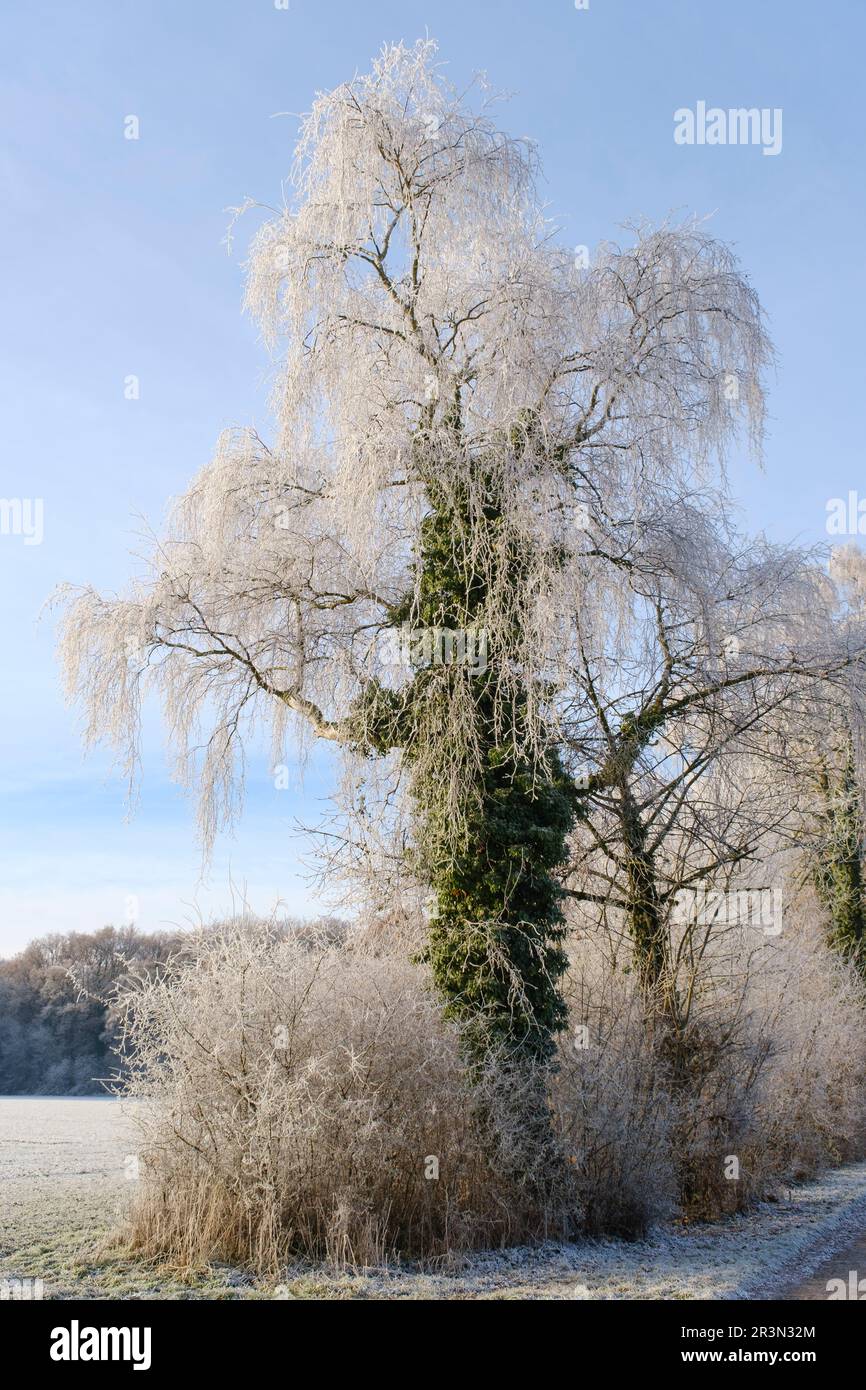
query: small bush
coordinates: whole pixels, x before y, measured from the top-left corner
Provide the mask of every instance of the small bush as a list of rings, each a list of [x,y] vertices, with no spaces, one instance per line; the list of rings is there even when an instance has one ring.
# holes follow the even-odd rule
[[[693,1217],[709,1218],[743,1208],[757,1198],[775,1194],[784,1186],[863,1153],[866,1142],[866,1012],[862,981],[853,967],[791,921],[781,937],[761,937],[752,930],[728,931],[709,948],[695,980],[692,1015],[680,1046],[686,1065],[677,1085],[670,1085],[677,1113],[672,1132],[683,1209]]]
[[[127,1045],[137,1060],[123,1092],[143,1098],[142,1195],[132,1218],[135,1243],[188,1265],[213,1258],[238,1261],[269,1272],[296,1255],[364,1265],[407,1254],[432,1259],[451,1251],[562,1234],[569,1217],[550,1186],[546,1205],[525,1167],[508,1161],[521,1136],[508,1137],[507,1124],[522,1110],[519,1086],[531,1097],[534,1079],[490,1076],[474,1087],[467,1081],[456,1030],[444,1024],[420,969],[403,960],[280,932],[266,925],[238,922],[198,935],[168,975],[126,995]]]
[[[273,1274],[297,1257],[359,1266],[412,1258],[435,1262],[474,1248],[608,1234],[632,1238],[677,1209],[696,1218],[733,1210],[793,1180],[863,1152],[866,1036],[862,985],[852,968],[803,935],[772,939],[727,934],[706,953],[693,984],[691,1015],[676,1067],[649,1020],[633,976],[608,960],[601,935],[579,934],[564,985],[571,1018],[552,1073],[492,1064],[482,1077],[468,1077],[456,1025],[444,1023],[426,974],[385,931],[361,933],[330,924],[322,930],[240,920],[197,933],[158,978],[144,976],[119,999],[128,1071],[122,1092],[140,1099],[142,1180],[132,1216],[133,1244],[188,1267],[219,1258]]]
[[[552,1099],[567,1155],[574,1168],[585,1233],[591,1235],[614,1234],[630,1239],[644,1233],[649,1225],[671,1214],[676,1204],[676,1176],[671,1145],[674,1110],[646,1028],[644,1008],[632,976],[615,971],[590,939],[576,944],[564,987],[571,1025],[560,1041],[558,1070],[551,1079]]]

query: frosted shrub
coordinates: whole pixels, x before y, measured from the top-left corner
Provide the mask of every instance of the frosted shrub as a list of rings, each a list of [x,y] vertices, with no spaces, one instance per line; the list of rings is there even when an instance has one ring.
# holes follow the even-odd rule
[[[652,1222],[672,1213],[676,1200],[675,1170],[671,1150],[673,1108],[646,1029],[643,1005],[634,978],[614,970],[594,943],[584,939],[574,948],[564,991],[569,1008],[570,1028],[561,1038],[558,1057],[559,1067],[551,1083],[553,1105],[569,1163],[573,1164],[585,1231],[594,1235],[608,1233],[631,1238],[641,1234]]]
[[[863,1153],[866,1130],[866,1092],[863,1081],[866,1058],[866,1013],[863,988],[856,971],[808,933],[799,934],[790,921],[783,936],[763,938],[747,930],[727,932],[710,946],[695,979],[692,1016],[683,1045],[688,1070],[671,1089],[677,1112],[673,1138],[683,1206],[693,1216],[707,1217],[742,1208],[754,1199],[774,1195],[786,1184]]]
[[[655,1219],[677,1210],[689,1218],[712,1218],[781,1192],[787,1184],[866,1153],[866,992],[857,971],[826,946],[816,928],[817,902],[799,898],[788,884],[782,934],[767,935],[748,926],[720,927],[699,943],[675,940],[683,1024],[674,1034],[660,1000],[657,1009],[641,989],[617,930],[572,912],[571,966],[565,983],[571,1029],[560,1041],[560,1068],[551,1085],[558,1129],[574,1171],[585,1232],[635,1234]]]
[[[820,941],[794,939],[778,947],[777,980],[758,977],[754,988],[765,990],[765,1008],[774,1015],[773,1045],[756,1094],[756,1124],[760,1132],[765,1159],[787,1179],[798,1180],[829,1164],[844,1162],[863,1153],[866,1130],[866,1014],[863,985],[857,971]],[[774,1001],[770,992],[774,985],[778,995]]]
[[[126,997],[127,1043],[136,1060],[126,1092],[153,1102],[142,1109],[142,1195],[132,1221],[137,1245],[189,1265],[210,1258],[235,1260],[269,1272],[297,1254],[349,1263],[377,1262],[401,1254],[435,1257],[449,1250],[563,1234],[565,1217],[539,1207],[520,1171],[490,1162],[520,1143],[504,1134],[491,1144],[490,1127],[509,1115],[496,1077],[471,1086],[461,1060],[456,1031],[444,1024],[420,968],[380,953],[297,938],[262,924],[238,922],[198,935],[164,980],[145,982]]]

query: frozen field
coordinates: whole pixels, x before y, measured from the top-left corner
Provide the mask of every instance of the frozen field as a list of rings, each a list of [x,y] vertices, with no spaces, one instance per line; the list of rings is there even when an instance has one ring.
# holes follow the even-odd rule
[[[160,1298],[233,1297],[234,1272],[218,1268],[206,1278],[180,1281],[173,1273],[127,1258],[122,1247],[124,1216],[134,1185],[127,1159],[138,1146],[132,1106],[111,1098],[0,1097],[0,1278],[43,1278],[45,1298]]]
[[[488,1253],[442,1273],[290,1271],[279,1289],[260,1284],[228,1266],[216,1266],[199,1277],[181,1280],[176,1273],[128,1258],[117,1238],[134,1182],[128,1175],[127,1156],[136,1149],[136,1132],[130,1107],[111,1099],[0,1098],[0,1277],[42,1277],[46,1298],[316,1298],[503,1299],[765,1298],[777,1295],[825,1298],[826,1279],[849,1273],[847,1260],[866,1255],[866,1164],[853,1165],[793,1190],[786,1200],[713,1225],[660,1228],[644,1241],[628,1244],[616,1241]]]
[[[124,1178],[124,1160],[134,1133],[129,1107],[111,1098],[87,1098],[1,1097],[0,1102],[0,1178],[4,1193],[11,1190],[16,1196],[43,1187],[52,1188],[59,1184],[89,1183],[98,1180],[102,1185],[119,1184]]]
[[[128,1111],[118,1100],[87,1098],[5,1098],[0,1098],[0,1275],[44,1277],[46,1297],[52,1290],[68,1297],[78,1292],[77,1285],[87,1282],[94,1252],[112,1229],[121,1223],[130,1185],[125,1175],[125,1157],[135,1147],[134,1130]]]

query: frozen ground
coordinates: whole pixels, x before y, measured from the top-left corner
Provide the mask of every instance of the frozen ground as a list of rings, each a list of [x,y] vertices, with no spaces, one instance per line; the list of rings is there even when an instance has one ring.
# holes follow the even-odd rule
[[[134,1184],[126,1157],[135,1150],[135,1130],[129,1108],[112,1099],[0,1098],[0,1277],[42,1277],[46,1298],[219,1298],[580,1299],[718,1299],[825,1296],[826,1278],[848,1276],[848,1259],[861,1249],[866,1227],[866,1164],[848,1166],[791,1190],[786,1199],[711,1225],[662,1227],[640,1243],[614,1241],[492,1252],[440,1273],[362,1271],[349,1274],[305,1269],[289,1270],[276,1290],[224,1265],[185,1281],[159,1267],[129,1259],[115,1238]]]

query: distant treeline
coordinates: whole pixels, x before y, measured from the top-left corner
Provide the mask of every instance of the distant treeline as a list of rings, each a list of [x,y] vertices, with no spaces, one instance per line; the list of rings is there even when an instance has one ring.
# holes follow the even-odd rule
[[[106,927],[96,932],[49,935],[30,943],[20,955],[0,962],[0,1094],[97,1094],[105,1092],[100,1080],[116,1074],[119,1061],[114,1049],[119,1036],[119,1017],[110,1003],[114,987],[122,977],[158,968],[183,942],[178,932],[139,933],[132,927]]]

